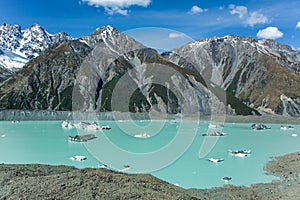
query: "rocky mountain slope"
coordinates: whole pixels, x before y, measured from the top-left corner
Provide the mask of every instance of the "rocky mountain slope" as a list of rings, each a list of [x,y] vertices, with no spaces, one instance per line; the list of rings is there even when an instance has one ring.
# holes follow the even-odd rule
[[[77,73],[78,67],[91,50],[86,44],[76,41],[68,41],[61,44],[58,43],[45,52],[40,56],[28,62],[23,69],[19,71],[12,77],[4,82],[0,89],[2,106],[6,108],[29,109],[48,109],[59,110],[57,109],[65,110],[72,109],[69,100],[72,95],[72,89],[75,81],[74,77]]]
[[[142,112],[156,111],[166,113],[203,113],[207,114],[218,113],[225,113],[226,109],[232,112],[231,108],[226,108],[226,92],[217,86],[211,87],[197,74],[188,69],[183,69],[165,59],[154,50],[145,47],[128,36],[111,27],[107,26],[96,30],[89,36],[84,37],[71,41],[63,42],[53,46],[38,57],[32,60],[13,77],[5,82],[0,88],[0,102],[1,108],[12,109],[42,109],[59,110],[108,111],[115,110],[119,111]],[[251,114],[252,110],[243,104],[233,96],[229,99],[236,105],[237,110],[246,110],[247,114]]]
[[[12,72],[1,66],[0,67],[0,83],[7,79],[8,78],[13,75]]]
[[[299,51],[292,50],[289,46],[283,45],[271,40],[259,41],[249,37],[227,36],[220,38],[206,39],[191,43],[160,56],[155,50],[147,48],[130,37],[110,26],[106,26],[95,30],[91,35],[74,40],[57,39],[57,43],[51,47],[39,56],[29,61],[24,68],[0,86],[0,108],[5,109],[73,110],[90,111],[116,111],[145,112],[156,111],[166,113],[188,113],[219,114],[232,113],[246,115],[259,113],[255,110],[289,116],[300,116],[300,78],[299,74],[300,64]],[[9,48],[17,52],[22,52],[16,43],[10,42]],[[41,34],[41,29],[37,25],[30,28]],[[53,42],[55,37],[44,32]],[[2,67],[3,74],[10,75],[8,71]],[[12,37],[19,38],[19,34],[15,31]],[[37,39],[36,45],[40,41],[49,41]],[[25,30],[22,35],[28,35]],[[32,52],[29,47],[26,52]],[[6,41],[15,41],[11,38]],[[5,79],[4,75],[0,78]]]
[[[205,80],[210,80],[238,98],[247,105],[264,112],[273,113],[288,116],[300,116],[300,51],[294,51],[288,46],[276,42],[272,40],[259,41],[249,37],[227,36],[220,38],[214,38],[197,41],[164,54],[163,56],[184,68],[188,68],[202,75]]]
[[[8,74],[0,71],[0,75],[2,78],[1,82],[7,78],[12,74],[17,71],[25,65],[29,60],[38,56],[44,51],[49,48],[52,44],[63,41],[68,40],[72,40],[73,38],[67,34],[63,32],[57,33],[53,35],[49,33],[41,26],[36,24],[31,26],[22,31],[20,25],[4,24],[0,26],[0,67],[8,72]]]

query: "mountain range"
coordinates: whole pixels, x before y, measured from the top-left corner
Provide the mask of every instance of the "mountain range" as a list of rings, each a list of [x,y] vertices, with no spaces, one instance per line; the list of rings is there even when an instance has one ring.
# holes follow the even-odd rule
[[[19,30],[21,26],[4,24],[0,29],[0,58],[6,56],[6,60],[10,59],[19,64],[0,64],[0,81],[4,81],[0,84],[0,109],[20,109],[102,111],[147,112],[156,111],[166,113],[185,113],[220,114],[224,113],[244,115],[267,113],[289,116],[300,116],[300,52],[294,50],[290,47],[271,40],[256,40],[249,37],[229,36],[199,40],[160,55],[156,50],[147,47],[125,34],[110,26],[96,29],[91,35],[73,39],[67,33],[50,34],[38,25],[34,25],[23,31]]]

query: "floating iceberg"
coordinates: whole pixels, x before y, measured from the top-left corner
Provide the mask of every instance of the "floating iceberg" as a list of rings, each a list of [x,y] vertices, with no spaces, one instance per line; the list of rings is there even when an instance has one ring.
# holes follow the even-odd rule
[[[236,150],[234,151],[230,149],[227,151],[236,157],[245,157],[251,154],[251,150]]]
[[[88,135],[83,135],[69,136],[69,140],[71,141],[80,142],[85,142],[89,140],[95,139],[96,137],[96,135],[92,134],[86,134]]]
[[[77,161],[82,161],[88,159],[84,156],[80,155],[77,155],[70,157],[70,160]]]
[[[218,163],[224,161],[224,159],[222,158],[210,158],[207,160],[214,163]]]
[[[262,130],[271,129],[271,128],[263,124],[259,123],[257,124],[252,124],[251,127],[253,130]]]
[[[109,167],[105,164],[103,164],[99,166],[99,168],[103,168],[107,169]]]
[[[106,125],[107,126],[101,126],[97,124],[99,123],[95,122],[80,122],[76,124],[75,122],[75,124],[71,124],[70,122],[66,120],[67,121],[65,121],[60,125],[64,128],[75,128],[73,127],[80,129],[88,130],[88,131],[105,130],[109,130],[111,129],[110,126]]]
[[[202,134],[202,136],[223,136],[227,135],[223,132],[217,131],[216,132],[206,133],[207,134]]]
[[[283,130],[294,130],[294,127],[292,126],[285,126],[281,125],[280,129]]]
[[[74,128],[74,125],[72,124],[67,120],[66,121],[62,121],[64,122],[60,125],[64,128]]]
[[[139,138],[150,138],[151,136],[147,133],[143,133],[141,134],[135,134],[134,137]]]
[[[244,157],[248,156],[248,154],[242,153],[237,153],[233,155],[236,157]]]
[[[230,177],[226,177],[228,176],[222,178],[220,179],[226,183],[229,183],[227,182],[231,181],[232,178]]]
[[[223,128],[225,126],[222,124],[209,124],[208,128],[213,129]]]
[[[128,170],[132,168],[128,165],[124,165],[123,167],[125,167],[123,169],[119,170],[119,172],[123,172]]]

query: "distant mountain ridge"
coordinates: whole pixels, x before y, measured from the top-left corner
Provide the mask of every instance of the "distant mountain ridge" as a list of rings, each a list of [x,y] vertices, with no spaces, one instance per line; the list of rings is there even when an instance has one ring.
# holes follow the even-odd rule
[[[184,68],[189,68],[200,73],[208,80],[210,80],[235,96],[247,105],[263,112],[291,116],[300,116],[300,51],[294,51],[291,47],[276,42],[272,40],[257,40],[250,37],[228,36],[220,38],[213,38],[200,40],[176,49],[164,54],[164,57]]]

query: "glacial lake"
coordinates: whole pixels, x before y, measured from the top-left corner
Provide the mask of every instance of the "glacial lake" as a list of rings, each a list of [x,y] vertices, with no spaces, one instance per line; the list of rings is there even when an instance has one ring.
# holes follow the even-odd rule
[[[177,184],[184,188],[208,188],[220,186],[227,184],[220,180],[225,176],[233,177],[229,184],[248,186],[255,183],[264,182],[270,182],[278,177],[267,175],[263,169],[265,165],[274,156],[279,156],[293,152],[300,151],[300,125],[293,125],[295,130],[280,130],[280,124],[267,124],[271,130],[255,131],[250,128],[251,124],[243,123],[225,123],[222,130],[226,135],[218,138],[213,147],[204,158],[199,158],[199,151],[206,137],[201,135],[208,132],[209,121],[202,121],[198,124],[194,121],[179,122],[173,121],[122,121],[99,121],[99,125],[109,125],[112,130],[94,131],[79,131],[75,128],[71,129],[66,129],[61,126],[62,121],[23,121],[16,123],[1,120],[0,125],[0,163],[13,164],[35,163],[57,165],[68,165],[83,168],[87,167],[98,168],[104,163],[110,168],[117,171],[122,170],[126,171],[126,165],[130,166],[127,173],[144,173],[148,171],[153,175],[172,184]],[[82,143],[69,141],[68,137],[77,134],[95,134],[97,139]],[[240,150],[246,150],[251,149],[251,155],[242,158],[231,155],[227,149]],[[68,159],[75,155],[84,155],[87,159],[80,162]],[[208,162],[208,158],[223,158],[224,162],[216,163]],[[138,171],[138,166],[148,168],[144,171]],[[177,137],[182,123],[181,135]],[[291,135],[298,134],[297,138]],[[142,127],[141,131],[137,127]]]

